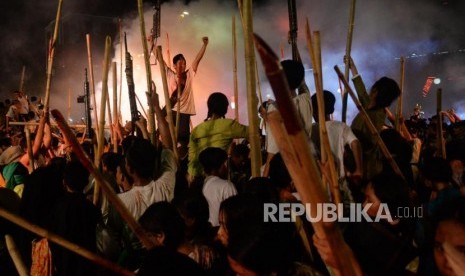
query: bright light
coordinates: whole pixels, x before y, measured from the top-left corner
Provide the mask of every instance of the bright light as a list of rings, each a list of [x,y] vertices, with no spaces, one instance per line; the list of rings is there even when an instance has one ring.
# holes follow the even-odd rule
[[[433,83],[437,85],[441,83],[441,79],[439,78],[435,78],[433,82],[435,82]]]
[[[341,89],[339,87],[337,90],[337,93],[341,94],[339,93],[341,93]]]
[[[230,105],[233,110],[235,109],[235,102],[231,102]]]
[[[71,124],[73,121],[73,120],[74,119],[70,118],[68,119]]]
[[[270,99],[272,97],[270,96],[272,95],[268,94],[266,95],[267,99]]]
[[[185,11],[182,13],[185,15],[189,15],[189,12]]]

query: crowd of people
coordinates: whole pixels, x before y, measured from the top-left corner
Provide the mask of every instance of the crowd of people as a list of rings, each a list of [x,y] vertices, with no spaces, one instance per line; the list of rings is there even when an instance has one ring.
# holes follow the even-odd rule
[[[184,129],[195,110],[187,101],[193,101],[193,92],[189,89],[182,97],[181,112],[182,136],[176,153],[165,112],[160,105],[156,91],[147,99],[155,111],[158,143],[149,142],[146,124],[138,123],[142,136],[133,136],[117,123],[114,127],[120,139],[106,141],[99,169],[119,199],[143,229],[153,246],[148,251],[104,194],[95,199],[95,179],[81,163],[69,141],[50,122],[49,116],[18,90],[2,121],[0,142],[1,152],[0,207],[140,275],[344,275],[326,238],[318,236],[304,214],[295,222],[265,222],[264,217],[264,203],[298,203],[302,197],[295,187],[274,135],[269,128],[264,129],[262,153],[261,177],[251,177],[250,147],[247,140],[252,130],[232,119],[225,118],[229,105],[228,98],[221,92],[212,92],[207,101],[208,113],[204,122],[188,130]],[[342,245],[353,255],[355,275],[458,275],[464,271],[465,225],[465,140],[464,123],[452,109],[428,120],[422,118],[421,107],[417,106],[409,119],[396,121],[389,108],[400,95],[399,85],[392,78],[382,77],[367,90],[354,62],[350,60],[352,79],[360,101],[377,132],[373,132],[360,112],[349,126],[332,118],[336,99],[333,92],[323,91],[325,121],[331,152],[334,157],[340,196],[344,205],[362,203],[370,217],[376,217],[383,203],[387,204],[392,220],[348,222],[337,222],[344,238]],[[0,275],[15,275],[16,270],[6,248],[3,236],[9,234],[14,238],[23,261],[33,275],[113,275],[109,271],[74,253],[4,219],[0,219]],[[319,106],[315,95],[297,89],[304,81],[304,68],[300,62],[285,59],[282,63],[300,120],[315,160],[320,160]],[[192,67],[186,69],[186,61],[182,55],[175,56],[173,73],[183,87],[190,86],[209,39],[203,38],[203,46]],[[29,155],[24,127],[8,126],[7,122],[25,122],[31,120],[38,121],[31,134],[32,144]],[[256,109],[266,123],[268,114],[277,110],[274,102],[267,102]],[[94,141],[82,138],[82,146],[94,161]],[[390,152],[388,157],[381,151],[378,136]],[[406,208],[412,213],[402,216],[398,210]],[[438,133],[438,123],[442,121],[444,133]],[[173,81],[172,91],[177,91],[177,82]],[[110,145],[115,143],[118,149],[115,153]],[[81,131],[76,130],[76,136],[84,136]],[[393,169],[392,161],[400,170]]]

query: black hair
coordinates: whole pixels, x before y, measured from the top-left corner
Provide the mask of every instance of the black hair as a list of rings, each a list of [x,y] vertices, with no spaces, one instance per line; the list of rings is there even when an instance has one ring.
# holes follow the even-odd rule
[[[179,60],[185,60],[185,56],[184,58],[183,54],[178,54],[174,56],[173,58],[173,62],[174,66]]]
[[[375,100],[377,108],[384,108],[390,106],[393,101],[400,95],[400,89],[396,81],[390,78],[386,77],[382,77],[377,81],[374,84],[371,89],[373,93],[376,89],[377,93]]]
[[[64,170],[64,179],[66,186],[70,189],[75,192],[82,192],[88,183],[89,179],[89,173],[85,167],[78,161],[73,160],[73,161],[68,162]]]
[[[298,61],[287,59],[289,60],[285,60],[281,61],[281,64],[284,72],[290,89],[294,90],[299,87],[303,80],[305,75],[305,72],[304,67],[302,63]]]
[[[228,98],[222,93],[220,92],[213,92],[209,97],[207,101],[208,112],[206,121],[207,120],[215,114],[216,115],[224,118],[227,112],[229,104]]]
[[[209,147],[200,152],[199,156],[199,160],[206,174],[210,174],[214,171],[220,169],[223,163],[226,161],[228,157],[226,151],[220,148],[213,147]]]
[[[432,157],[427,159],[426,159],[424,164],[421,169],[422,174],[425,178],[434,182],[450,182],[452,177],[452,170],[450,164],[446,159],[439,157]]]
[[[290,186],[292,179],[289,173],[280,153],[274,155],[270,162],[269,177],[271,181],[271,184],[278,189],[283,189]]]
[[[209,221],[209,207],[208,202],[203,194],[197,191],[192,190],[188,190],[187,192],[180,196],[174,198],[172,202],[177,208],[179,212],[185,220],[188,219],[193,219],[193,225],[189,227],[190,229],[186,233],[188,239],[190,240],[194,239],[213,238],[213,233],[211,233],[211,225]]]
[[[113,152],[106,152],[102,154],[101,159],[103,165],[107,166],[109,172],[116,174],[116,170],[119,164],[120,164],[121,157],[122,156],[118,154]]]
[[[273,202],[279,202],[279,191],[271,183],[271,179],[264,177],[253,177],[244,184],[242,193],[249,194],[256,196],[258,200],[264,203]]]
[[[154,145],[151,144],[149,140],[141,139],[139,140],[135,140],[131,147],[127,150],[126,155],[126,161],[129,167],[140,177],[147,179],[152,179],[154,174],[155,167],[157,158],[158,158],[157,150]]]
[[[185,224],[178,211],[171,203],[164,201],[161,202],[157,202],[148,207],[144,213],[139,219],[140,225],[148,232],[155,234],[164,234],[164,246],[175,251],[184,240]]]
[[[407,183],[399,175],[392,173],[382,173],[375,176],[371,179],[371,183],[375,194],[379,199],[382,203],[386,203],[392,216],[395,215],[399,207],[411,207],[411,201],[409,195],[409,189]]]
[[[132,185],[134,181],[132,177],[129,174],[126,169],[126,165],[125,167],[126,162],[125,158],[120,158],[120,162],[117,167],[119,167],[121,171],[121,172],[125,178],[126,178],[128,183]]]
[[[336,100],[336,99],[333,93],[327,90],[324,90],[323,93],[324,101],[324,105],[325,115],[329,115],[333,113],[334,113],[334,108]],[[318,105],[317,96],[318,95],[314,94],[311,96],[311,100],[313,109],[313,116],[317,121],[318,119]]]

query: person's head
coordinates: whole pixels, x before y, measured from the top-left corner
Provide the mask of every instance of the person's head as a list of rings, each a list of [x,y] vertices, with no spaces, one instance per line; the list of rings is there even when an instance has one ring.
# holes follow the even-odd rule
[[[244,184],[243,188],[242,193],[246,194],[250,194],[256,197],[260,201],[266,203],[275,202],[279,202],[280,198],[279,197],[279,191],[272,184],[270,179],[266,177],[253,177]]]
[[[281,64],[284,72],[290,89],[293,90],[297,89],[300,85],[304,79],[305,73],[304,67],[302,63],[298,61],[287,59],[289,60],[285,60],[281,61]]]
[[[186,60],[183,54],[178,54],[174,56],[173,61],[173,65],[175,69],[176,73],[181,73],[185,72],[186,68]]]
[[[118,154],[113,152],[106,152],[101,155],[102,168],[103,172],[109,173],[115,175],[117,167],[120,163],[121,157],[122,156]]]
[[[157,158],[158,158],[157,150],[154,145],[151,144],[150,141],[143,139],[138,139],[130,146],[126,153],[126,168],[128,172],[134,179],[137,177],[142,179],[151,180],[153,177]]]
[[[433,191],[436,187],[435,186],[436,183],[450,183],[452,176],[452,170],[450,164],[447,160],[440,157],[433,157],[425,160],[424,164],[421,169],[421,173],[426,181],[428,186],[432,184]]]
[[[292,182],[292,179],[282,158],[281,154],[277,153],[271,160],[270,163],[269,176],[271,183],[276,189],[280,191],[281,195],[283,191],[287,191],[292,192],[294,189]]]
[[[366,213],[372,217],[376,217],[380,209],[382,203],[387,204],[391,217],[394,220],[399,207],[411,207],[411,202],[409,196],[408,184],[398,175],[391,173],[381,173],[372,178],[365,190],[365,200],[363,205],[372,204]]]
[[[156,246],[165,246],[172,250],[176,250],[184,240],[185,224],[175,206],[168,202],[163,201],[161,202],[157,202],[148,207],[142,216],[138,220],[140,224],[149,235],[149,237]]]
[[[227,178],[227,153],[223,149],[214,147],[209,147],[200,152],[199,157],[200,164],[201,164],[206,175],[213,175],[217,176],[221,178]]]
[[[250,150],[248,146],[244,144],[235,144],[232,149],[231,156],[231,160],[232,164],[236,167],[240,167],[246,164],[247,159],[248,161]]]
[[[13,93],[16,98],[21,97],[23,97],[24,93],[21,91],[17,90],[16,89]]]
[[[386,77],[382,77],[374,83],[373,87],[372,85],[370,96],[372,100],[371,104],[373,108],[384,108],[390,106],[393,101],[400,95],[400,89],[396,81],[390,78]]]
[[[88,183],[89,179],[89,173],[85,167],[78,161],[69,161],[64,170],[64,183],[68,190],[72,192],[77,192],[82,193],[84,189]]]
[[[179,212],[185,223],[186,229],[186,236],[189,240],[194,238],[199,235],[204,236],[210,234],[208,230],[212,226],[209,222],[209,206],[207,201],[203,194],[197,191],[189,190],[184,194],[180,196],[173,199],[173,203],[177,208]]]
[[[222,93],[220,92],[213,92],[209,97],[207,101],[207,105],[208,109],[207,119],[210,118],[215,115],[215,116],[220,118],[224,118],[227,112],[229,104],[228,98]]]
[[[15,99],[11,102],[13,103],[11,104],[17,108],[21,108],[21,106],[22,106],[20,101],[16,99]]]
[[[324,104],[324,108],[325,114],[326,116],[330,115],[334,112],[334,108],[336,100],[336,99],[333,93],[327,90],[323,90]],[[318,106],[317,95],[313,94],[311,98],[312,105],[313,109],[313,116],[315,120],[318,120]]]
[[[447,256],[445,247],[449,246],[454,249],[460,254],[463,254],[465,247],[465,197],[460,197],[448,202],[441,206],[436,217],[434,239],[434,257],[435,263],[440,275],[458,275],[457,272],[454,273]]]

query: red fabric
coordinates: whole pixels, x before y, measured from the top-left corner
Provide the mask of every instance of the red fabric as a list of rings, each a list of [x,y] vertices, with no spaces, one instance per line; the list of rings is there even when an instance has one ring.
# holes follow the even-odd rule
[[[31,276],[49,276],[53,275],[52,257],[49,245],[47,239],[44,238],[38,241],[34,241],[32,247],[32,259],[31,272]]]

